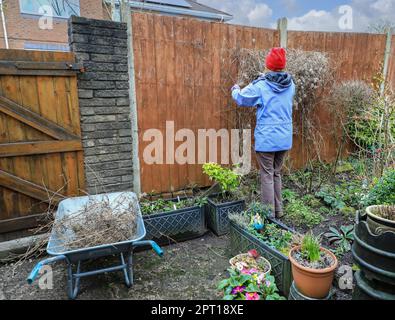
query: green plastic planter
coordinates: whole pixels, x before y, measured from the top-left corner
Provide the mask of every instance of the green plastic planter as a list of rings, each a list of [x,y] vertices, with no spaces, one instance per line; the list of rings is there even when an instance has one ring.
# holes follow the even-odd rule
[[[355,227],[354,242],[352,246],[352,251],[354,262],[359,266],[360,270],[355,273],[355,288],[353,295],[353,300],[395,300],[395,232],[386,230],[381,234],[377,235],[370,229],[367,214],[357,215],[357,223]]]
[[[232,221],[230,221],[230,229],[231,251],[232,255],[248,252],[248,250],[255,249],[265,258],[269,261],[272,267],[272,274],[275,278],[278,289],[284,296],[288,297],[293,279],[291,269],[291,264],[289,258],[275,249],[268,246],[265,242],[249,233],[249,232]],[[294,232],[294,231],[275,219],[269,219],[271,223],[275,223],[282,228],[289,231]]]
[[[143,218],[147,232],[145,239],[149,240],[153,240],[162,245],[170,244],[176,242],[189,240],[203,236],[207,232],[204,206],[195,206],[193,207],[185,208],[168,212],[158,213],[150,215],[144,215]]]
[[[228,216],[232,213],[239,213],[245,210],[245,200],[234,201],[225,203],[215,203],[215,196],[208,198],[206,213],[207,225],[209,229],[213,231],[217,236],[221,236],[229,233],[229,221]]]

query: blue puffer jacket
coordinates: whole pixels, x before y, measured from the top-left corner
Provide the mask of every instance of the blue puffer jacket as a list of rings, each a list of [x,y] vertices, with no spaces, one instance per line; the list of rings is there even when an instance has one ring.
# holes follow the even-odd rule
[[[232,96],[238,105],[249,107],[257,106],[257,121],[255,131],[255,150],[258,152],[272,152],[288,150],[292,148],[292,138],[293,134],[292,117],[292,112],[293,100],[295,93],[295,85],[290,74],[283,72],[269,72],[256,80],[241,90],[237,85],[232,89]]]

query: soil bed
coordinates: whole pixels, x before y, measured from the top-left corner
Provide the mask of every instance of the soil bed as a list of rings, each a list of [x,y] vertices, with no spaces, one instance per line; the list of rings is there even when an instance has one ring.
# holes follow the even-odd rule
[[[115,299],[150,300],[170,299],[205,300],[222,299],[217,288],[217,283],[227,275],[226,271],[229,267],[229,260],[231,256],[228,247],[229,240],[227,236],[217,237],[209,233],[201,238],[190,241],[163,247],[165,253],[163,258],[156,256],[153,250],[134,253],[134,268],[135,284],[129,289],[125,286],[122,272],[115,272],[81,279],[81,290],[77,300]],[[53,288],[47,290],[39,289],[37,280],[33,285],[27,285],[26,278],[36,263],[42,259],[33,259],[16,266],[12,264],[0,265],[0,299],[8,299],[12,300],[27,299],[41,300],[46,299],[54,300],[63,299],[68,300],[66,292],[67,281],[65,264],[61,263],[53,264]],[[119,257],[115,258],[95,260],[83,266],[85,271],[90,269],[101,268],[119,263]]]

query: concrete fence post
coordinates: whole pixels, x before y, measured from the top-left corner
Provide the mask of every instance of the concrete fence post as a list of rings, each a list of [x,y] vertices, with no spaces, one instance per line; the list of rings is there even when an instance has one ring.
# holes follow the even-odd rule
[[[288,21],[286,17],[282,17],[284,18],[278,19],[277,23],[277,27],[279,32],[280,43],[280,47],[285,48],[287,48],[287,44],[288,40],[287,35],[287,31]]]
[[[389,67],[391,53],[392,39],[392,31],[389,27],[387,31],[386,44],[384,56],[383,71],[383,77],[384,81],[381,85],[380,90],[380,94],[382,95],[384,94],[385,86],[385,82],[387,79]]]
[[[133,189],[135,193],[139,194],[141,191],[140,166],[139,153],[138,121],[137,106],[137,102],[135,80],[134,56],[133,37],[132,14],[128,0],[122,0],[121,13],[121,21],[127,24],[128,61],[129,83],[129,94],[131,114],[132,130],[132,147],[133,169],[134,174],[133,177]]]

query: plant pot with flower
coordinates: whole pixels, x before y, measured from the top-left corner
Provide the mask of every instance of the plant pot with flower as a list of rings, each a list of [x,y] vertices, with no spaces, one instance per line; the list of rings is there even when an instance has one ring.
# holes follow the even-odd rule
[[[312,234],[306,234],[302,240],[302,244],[291,249],[289,253],[289,257],[292,267],[292,273],[295,285],[299,292],[308,297],[318,299],[324,299],[328,296],[330,292],[335,271],[337,267],[338,263],[336,256],[330,251],[320,246],[320,240]]]
[[[242,212],[245,208],[245,200],[239,198],[241,197],[237,194],[237,190],[240,184],[240,175],[233,170],[226,168],[214,163],[207,163],[203,165],[203,172],[209,176],[210,180],[215,182],[213,187],[208,190],[217,190],[217,192],[208,195],[208,201],[206,215],[208,228],[214,232],[218,236],[219,236],[229,233],[229,220],[228,218],[229,214]]]
[[[230,259],[229,263],[230,263],[232,268],[239,270],[242,274],[250,274],[257,273],[263,276],[270,274],[271,270],[271,266],[269,261],[261,256],[256,249],[248,250],[248,253],[243,253],[236,256]]]
[[[226,300],[285,300],[285,298],[279,295],[277,286],[276,286],[274,277],[270,275],[271,267],[269,262],[259,255],[258,251],[253,249],[246,253],[238,255],[229,260],[232,268],[228,269],[229,274],[229,278],[223,280],[218,284],[218,289],[222,291],[223,299]]]

